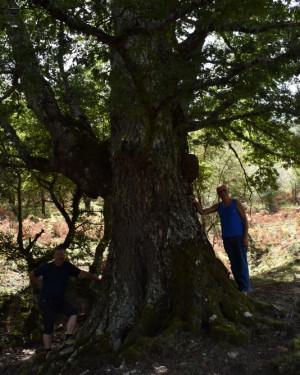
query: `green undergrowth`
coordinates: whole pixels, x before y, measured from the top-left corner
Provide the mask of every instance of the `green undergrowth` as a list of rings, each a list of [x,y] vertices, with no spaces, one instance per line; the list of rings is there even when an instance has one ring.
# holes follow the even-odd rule
[[[250,339],[251,335],[251,334],[242,329],[238,329],[232,325],[218,326],[213,327],[210,331],[213,338],[214,338],[218,341],[223,341],[227,342],[236,346],[244,345],[248,343]]]
[[[168,333],[166,332],[156,337],[141,337],[132,345],[128,347],[122,352],[119,354],[128,362],[132,362],[145,361],[149,363],[153,362],[155,358],[163,356],[165,358],[180,357],[185,355],[187,348],[191,347],[191,342],[193,342],[193,350],[197,349],[197,346],[201,347],[202,340],[215,340],[216,344],[222,342],[224,345],[237,346],[243,345],[248,342],[249,338],[247,333],[233,328],[229,329],[228,327],[215,327],[211,332],[204,331],[199,335],[191,335],[189,332],[179,331],[172,333]]]
[[[265,371],[264,370],[264,375],[299,375],[300,373],[300,352],[296,352],[294,353],[288,354],[276,357],[267,365]]]
[[[0,302],[1,330],[5,332],[5,334],[1,336],[4,338],[0,341],[0,347],[12,347],[24,344],[32,340],[32,333],[37,326],[38,316],[38,312],[34,317],[34,324],[31,324],[31,296],[27,288],[21,292],[17,294],[0,295]]]
[[[296,278],[297,274],[297,269],[300,265],[299,252],[297,258],[298,259],[292,259],[280,266],[275,268],[269,269],[271,268],[266,266],[259,274],[251,276],[251,280],[254,282],[294,282]]]
[[[293,338],[290,343],[290,349],[296,352],[298,352],[296,351],[300,352],[300,338]]]
[[[185,351],[188,342],[192,339],[198,340],[207,338],[208,337],[218,343],[223,342],[235,346],[245,345],[251,337],[254,327],[251,328],[241,324],[235,324],[224,319],[217,319],[209,325],[204,324],[199,331],[190,331],[188,323],[175,318],[169,324],[159,335],[150,337],[145,334],[143,336],[137,326],[131,332],[124,341],[118,354],[127,361],[133,362],[142,361],[152,361],[158,355],[162,354],[167,357],[175,355],[179,355]],[[254,326],[254,321],[251,317],[251,326]]]
[[[39,295],[39,291],[30,287],[23,290],[16,294],[0,295],[0,327],[3,334],[0,340],[0,348],[20,346],[31,344],[41,344],[43,327],[38,305]],[[90,310],[95,299],[96,290],[92,288],[94,286],[85,279],[75,279],[70,281],[67,293],[67,298],[77,306],[79,299],[81,304],[85,304],[84,309]],[[59,324],[63,321],[62,317],[58,317],[56,323]]]

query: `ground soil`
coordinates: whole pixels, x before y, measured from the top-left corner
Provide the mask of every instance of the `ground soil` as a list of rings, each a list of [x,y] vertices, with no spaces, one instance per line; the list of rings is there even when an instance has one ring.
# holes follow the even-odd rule
[[[124,375],[137,374],[148,375],[152,374],[187,375],[223,375],[246,374],[267,374],[267,366],[273,358],[290,353],[290,345],[292,338],[296,337],[300,338],[300,313],[299,309],[300,291],[300,263],[295,269],[294,282],[273,281],[269,279],[265,281],[260,278],[252,279],[252,285],[251,298],[259,299],[268,302],[276,307],[275,311],[278,310],[278,319],[286,324],[286,328],[279,330],[275,328],[254,335],[247,345],[238,347],[225,343],[217,342],[205,335],[188,340],[182,338],[174,352],[165,354],[161,353],[145,361],[132,364],[123,363],[120,367],[116,368],[112,365],[108,364],[96,370],[84,372],[85,375],[100,374],[120,374]],[[18,347],[2,349],[0,360],[0,374],[12,375],[25,361],[29,361],[40,349],[39,345],[25,348]],[[293,372],[300,375],[300,365],[299,372]],[[59,334],[56,339],[59,343]]]
[[[293,282],[287,282],[272,280],[272,273],[261,278],[257,277],[252,279],[252,288],[249,298],[255,298],[272,304],[278,312],[277,319],[287,325],[282,329],[271,329],[255,334],[247,345],[238,347],[222,342],[217,342],[205,335],[191,339],[181,338],[173,349],[175,351],[150,356],[146,361],[130,364],[123,363],[120,367],[116,368],[112,365],[108,364],[96,370],[84,372],[85,375],[100,374],[120,374],[124,375],[137,374],[148,375],[156,374],[183,375],[223,375],[246,374],[267,374],[267,367],[270,361],[274,358],[291,352],[290,344],[292,339],[296,337],[300,338],[300,311],[299,307],[300,295],[300,264],[286,270],[294,273]],[[15,374],[17,368],[29,360],[41,349],[39,345],[23,348],[19,347],[2,349],[0,360],[0,373],[7,375]],[[58,345],[62,337],[58,332],[56,339]],[[299,365],[299,372],[293,372],[300,375],[300,362]],[[282,269],[276,273],[283,273]]]
[[[270,368],[270,363],[275,357],[291,355],[296,352],[290,345],[295,338],[299,346],[300,340],[300,264],[299,253],[293,258],[285,257],[286,262],[281,261],[281,265],[256,274],[252,268],[251,291],[248,297],[269,303],[273,318],[283,323],[282,327],[275,324],[267,329],[257,330],[246,345],[237,347],[225,342],[217,342],[204,333],[197,337],[180,337],[177,342],[172,344],[168,350],[149,355],[147,359],[134,363],[122,363],[120,367],[115,367],[110,363],[93,370],[85,369],[81,375],[97,375],[106,374],[135,375],[139,374],[144,375],[164,374],[175,375],[242,375],[289,374],[293,375],[300,374],[300,355],[298,364],[290,369],[283,364],[274,367],[274,371]],[[13,375],[25,363],[31,360],[40,349],[40,345],[0,349],[0,375]],[[62,339],[62,334],[58,333],[56,339],[58,346]],[[263,243],[259,245],[266,257],[270,257],[263,248]],[[256,267],[260,267],[259,260]],[[287,215],[286,220],[291,220]],[[299,220],[299,212],[296,220]],[[294,238],[294,242],[300,240]],[[264,261],[262,256],[260,262]]]

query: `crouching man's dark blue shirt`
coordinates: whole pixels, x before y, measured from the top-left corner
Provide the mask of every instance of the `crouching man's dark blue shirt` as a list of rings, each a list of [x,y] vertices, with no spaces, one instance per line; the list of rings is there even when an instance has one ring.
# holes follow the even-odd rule
[[[65,260],[61,266],[56,266],[54,262],[44,264],[40,267],[34,270],[35,277],[43,276],[43,282],[41,294],[42,298],[50,300],[63,300],[65,292],[67,287],[68,279],[71,275],[75,277],[79,275],[80,269]]]

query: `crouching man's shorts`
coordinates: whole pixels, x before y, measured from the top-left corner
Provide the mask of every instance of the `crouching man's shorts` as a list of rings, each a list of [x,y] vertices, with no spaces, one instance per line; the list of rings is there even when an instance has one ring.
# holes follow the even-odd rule
[[[41,298],[40,303],[40,307],[44,329],[44,334],[52,334],[54,327],[55,317],[57,314],[61,314],[65,315],[69,317],[73,315],[77,315],[78,311],[73,305],[66,301],[62,300],[52,300]]]

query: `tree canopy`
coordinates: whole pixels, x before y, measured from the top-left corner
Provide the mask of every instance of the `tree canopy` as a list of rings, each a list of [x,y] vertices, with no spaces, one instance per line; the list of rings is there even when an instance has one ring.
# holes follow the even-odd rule
[[[2,133],[1,162],[47,171],[58,171],[67,175],[93,195],[105,195],[109,190],[110,178],[107,145],[103,140],[109,138],[109,118],[116,111],[129,118],[138,116],[150,118],[140,142],[146,149],[160,129],[156,121],[165,107],[172,104],[177,112],[174,126],[183,134],[201,129],[201,137],[214,143],[221,139],[239,139],[255,150],[252,154],[253,160],[262,158],[267,153],[290,162],[299,162],[299,137],[293,130],[299,114],[299,8],[292,1],[242,1],[237,4],[233,1],[168,1],[164,2],[116,1],[112,4],[105,1],[2,1],[1,6],[1,123]],[[98,160],[97,171],[99,182],[97,191],[89,191],[88,182],[79,176],[95,156]],[[70,166],[71,158],[77,163],[78,173]],[[118,93],[110,95],[112,85],[118,88]],[[126,74],[118,74],[118,66],[125,70]],[[136,42],[136,49],[133,55],[129,51]],[[112,58],[115,69],[112,74]]]

